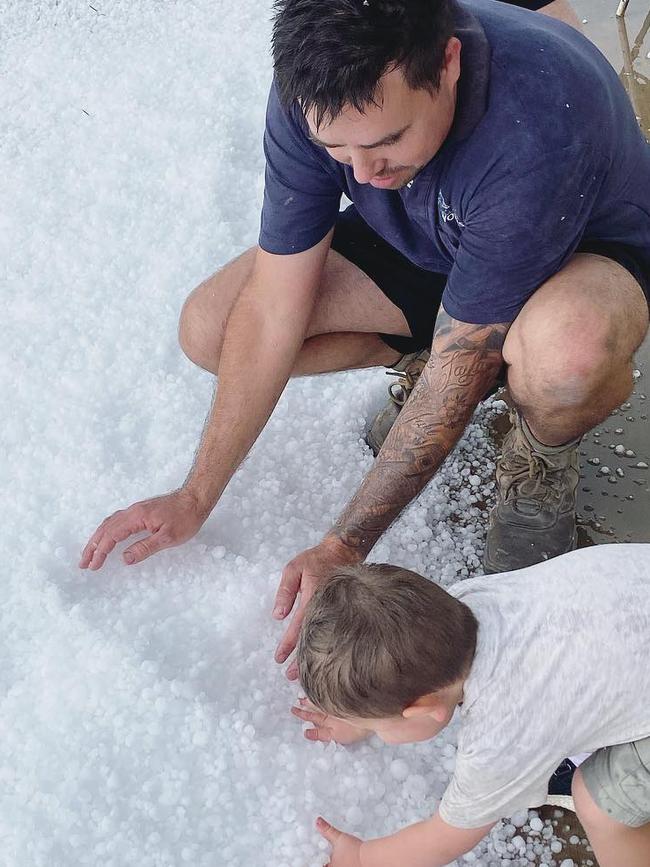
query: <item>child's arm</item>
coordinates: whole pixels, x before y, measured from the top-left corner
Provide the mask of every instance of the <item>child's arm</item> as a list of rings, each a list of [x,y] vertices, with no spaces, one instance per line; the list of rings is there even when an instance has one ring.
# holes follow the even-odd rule
[[[471,829],[462,829],[449,825],[437,813],[430,819],[407,827],[387,837],[371,840],[363,843],[360,848],[360,867],[392,867],[400,863],[413,867],[443,867],[472,849],[494,826],[494,822],[479,828]]]
[[[364,842],[335,828],[319,817],[316,829],[333,845],[330,860],[331,867],[393,867],[397,864],[403,864],[409,867],[443,867],[472,849],[493,827],[494,823],[473,829],[460,829],[447,824],[436,813],[431,819],[417,823],[389,836]]]

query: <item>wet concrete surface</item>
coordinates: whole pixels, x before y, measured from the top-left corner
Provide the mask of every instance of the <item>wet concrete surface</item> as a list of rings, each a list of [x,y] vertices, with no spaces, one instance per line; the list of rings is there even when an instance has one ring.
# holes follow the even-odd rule
[[[646,339],[635,360],[635,388],[630,398],[605,421],[584,437],[580,451],[581,483],[578,495],[579,545],[584,545],[607,542],[650,542],[650,340]]]
[[[583,23],[583,31],[605,54],[621,76],[646,136],[650,138],[650,46],[650,8],[647,0],[630,0],[623,19],[616,19],[617,0],[574,0],[573,6]]]

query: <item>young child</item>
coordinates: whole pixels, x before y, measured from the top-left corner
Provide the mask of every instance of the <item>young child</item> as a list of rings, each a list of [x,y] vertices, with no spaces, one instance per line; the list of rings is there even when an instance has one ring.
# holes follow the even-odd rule
[[[447,591],[411,571],[387,565],[362,565],[337,572],[310,600],[299,639],[297,659],[301,684],[311,705],[293,708],[295,715],[315,726],[305,732],[309,739],[350,743],[374,732],[387,743],[398,744],[432,739],[446,726],[459,706],[461,720],[455,771],[435,816],[385,837],[365,842],[336,829],[319,817],[316,825],[332,846],[331,867],[433,867],[450,863],[474,847],[501,817],[545,803],[548,779],[565,756],[585,752],[593,753],[574,775],[573,794],[576,809],[601,867],[650,867],[650,545],[620,545],[583,549],[519,571],[461,581]]]

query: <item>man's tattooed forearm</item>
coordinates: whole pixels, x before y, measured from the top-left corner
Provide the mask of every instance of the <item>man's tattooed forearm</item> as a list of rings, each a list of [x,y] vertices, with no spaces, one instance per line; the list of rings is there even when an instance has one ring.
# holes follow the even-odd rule
[[[447,312],[441,309],[436,320],[434,342],[438,343],[441,351],[466,350],[492,350],[501,351],[510,323],[487,324],[487,325],[463,323],[453,319]]]
[[[422,490],[457,442],[478,402],[496,380],[503,361],[501,353],[509,323],[485,326],[457,322],[442,311],[438,318],[430,358],[416,386],[389,434],[372,469],[331,531],[345,544],[366,554],[405,506]]]

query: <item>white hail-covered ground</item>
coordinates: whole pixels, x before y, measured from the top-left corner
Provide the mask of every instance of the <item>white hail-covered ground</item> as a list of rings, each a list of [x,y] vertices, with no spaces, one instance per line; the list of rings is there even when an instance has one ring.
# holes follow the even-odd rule
[[[293,555],[318,541],[372,463],[363,436],[366,421],[383,401],[387,379],[381,371],[334,375],[291,383],[264,434],[196,539],[129,569],[115,553],[98,574],[78,570],[79,551],[99,521],[114,510],[177,486],[187,473],[211,397],[213,378],[193,367],[177,346],[176,325],[183,299],[195,284],[256,239],[263,178],[261,137],[270,66],[268,47],[270,4],[220,0],[60,0],[0,0],[0,246],[2,333],[0,348],[2,482],[0,620],[0,867],[101,867],[189,865],[211,867],[312,867],[326,863],[326,847],[312,827],[317,814],[364,837],[386,833],[432,813],[454,768],[454,726],[430,743],[392,748],[375,741],[349,748],[308,743],[289,709],[298,692],[272,660],[283,627],[269,615],[281,568]],[[378,545],[371,559],[399,563],[449,584],[478,569],[494,464],[483,426],[475,423],[429,488]],[[503,825],[466,860],[481,865],[528,864],[533,850],[545,861],[562,860],[550,826],[524,813],[514,825]]]

